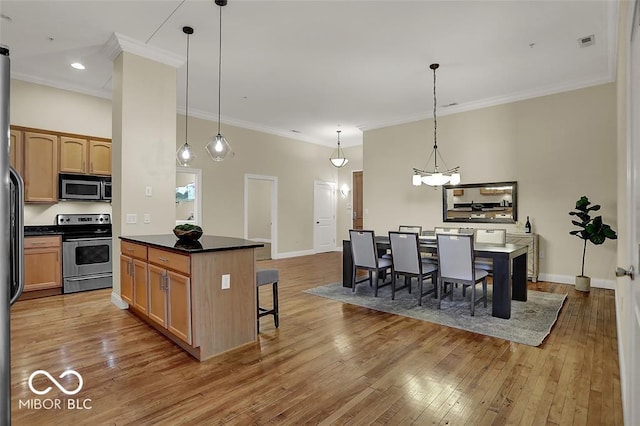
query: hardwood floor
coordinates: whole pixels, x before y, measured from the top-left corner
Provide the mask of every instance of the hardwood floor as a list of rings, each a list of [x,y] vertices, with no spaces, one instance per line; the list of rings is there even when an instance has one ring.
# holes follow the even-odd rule
[[[259,262],[259,268],[276,267],[280,272],[280,328],[275,330],[271,316],[262,318],[258,342],[200,363],[128,312],[119,310],[110,301],[110,290],[21,301],[12,308],[12,419],[14,425],[107,425],[245,424],[249,425],[300,424],[470,424],[486,425],[523,424],[580,425],[623,424],[613,290],[592,289],[590,295],[577,292],[570,286],[541,282],[528,284],[532,289],[569,294],[551,334],[539,348],[528,346],[351,305],[307,294],[301,290],[341,280],[341,253],[327,254]],[[29,375],[41,368],[56,378],[69,367],[82,375],[84,383],[80,393],[67,397],[41,374],[32,381],[37,390],[52,386],[52,392],[39,398],[63,401],[59,410],[23,406],[36,396],[28,388]],[[266,304],[271,300],[269,285],[261,288],[261,301]],[[77,380],[57,379],[69,390],[77,387]],[[68,409],[69,399],[75,404],[91,409]]]

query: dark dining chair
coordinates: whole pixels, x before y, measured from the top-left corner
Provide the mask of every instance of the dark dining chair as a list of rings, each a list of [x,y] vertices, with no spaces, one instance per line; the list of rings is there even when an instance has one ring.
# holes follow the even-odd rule
[[[409,294],[411,291],[411,281],[414,276],[417,279],[419,288],[418,299],[418,304],[422,306],[422,298],[426,295],[436,292],[437,282],[437,272],[438,268],[436,263],[429,259],[425,259],[421,257],[419,244],[419,234],[411,232],[398,232],[390,231],[389,235],[392,257],[392,280],[391,284],[392,292],[392,300],[395,300],[396,282],[397,275],[403,275],[405,278],[405,286],[398,289],[408,287]],[[424,293],[423,289],[423,284],[426,279],[430,279],[434,287]]]
[[[373,230],[352,230],[349,230],[353,262],[352,273],[352,292],[356,291],[356,285],[362,282],[369,281],[374,290],[374,296],[377,297],[379,285],[378,286],[379,273],[390,269],[392,265],[391,259],[378,257],[375,241],[375,235]],[[368,277],[356,282],[356,273],[357,269],[364,269],[368,271]]]
[[[438,308],[441,308],[442,292],[446,290],[446,284],[461,284],[463,287],[463,296],[465,296],[465,291],[466,287],[472,287],[471,300],[471,315],[475,315],[475,304],[484,300],[484,306],[487,307],[487,280],[488,272],[474,267],[475,256],[474,251],[474,234],[446,234],[442,233],[437,235],[437,247],[439,262],[439,267],[438,272],[439,282],[437,288]],[[482,283],[482,298],[476,300],[476,285]],[[448,294],[453,301],[453,289],[451,288]]]

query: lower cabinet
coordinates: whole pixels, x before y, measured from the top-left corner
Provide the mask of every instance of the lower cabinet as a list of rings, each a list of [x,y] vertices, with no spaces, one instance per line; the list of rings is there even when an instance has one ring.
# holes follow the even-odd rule
[[[148,264],[149,290],[149,318],[167,329],[181,339],[190,344],[192,343],[191,334],[190,284],[190,277],[163,268],[152,264]]]
[[[24,271],[25,275],[24,284],[24,292],[49,289],[62,288],[61,251],[61,236],[37,236],[35,237],[26,237],[24,241]]]
[[[190,345],[193,343],[192,334],[191,305],[190,257],[159,249],[123,241],[121,244],[122,252],[120,259],[121,271],[121,298],[139,313],[170,332],[177,338]]]

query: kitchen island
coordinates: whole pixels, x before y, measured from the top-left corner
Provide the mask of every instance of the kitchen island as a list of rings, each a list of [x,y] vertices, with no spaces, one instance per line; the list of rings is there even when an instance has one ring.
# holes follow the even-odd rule
[[[131,311],[181,347],[197,359],[203,361],[237,347],[257,341],[257,320],[254,249],[264,244],[237,238],[205,235],[195,242],[183,242],[170,233],[165,235],[121,236],[120,277],[122,300],[128,303]]]

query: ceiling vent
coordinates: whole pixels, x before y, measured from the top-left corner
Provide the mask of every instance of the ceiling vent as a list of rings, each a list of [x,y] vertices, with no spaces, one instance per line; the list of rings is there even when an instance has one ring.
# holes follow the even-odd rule
[[[578,39],[578,43],[581,48],[590,46],[594,44],[595,44],[595,36],[592,34]]]

